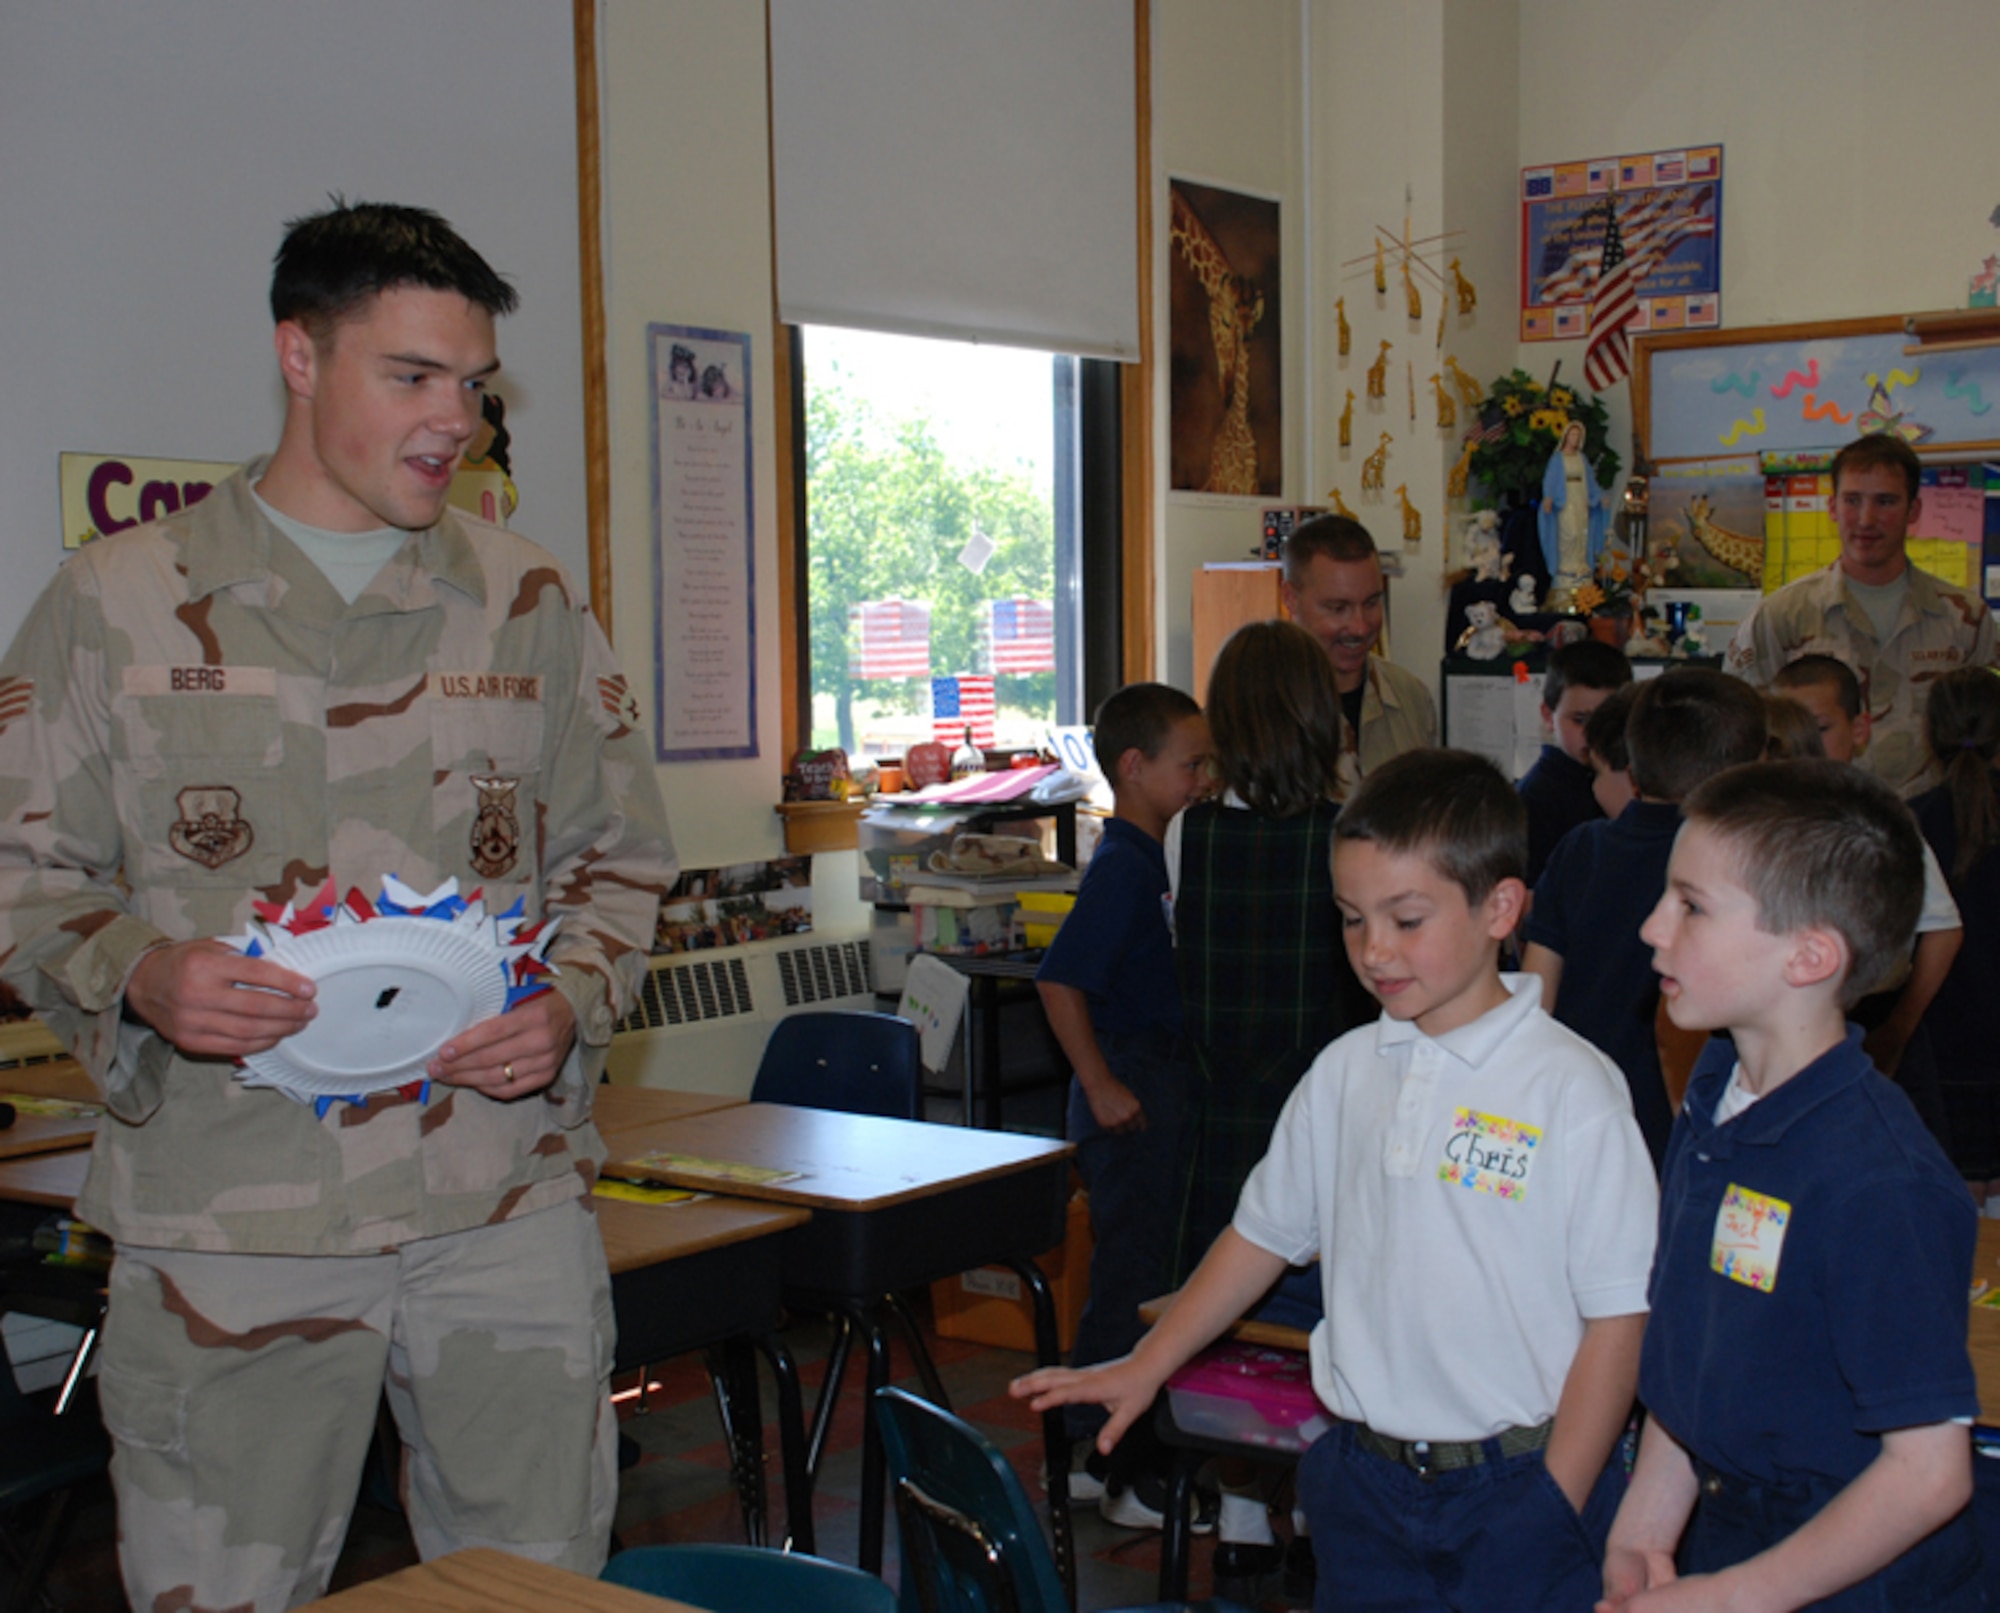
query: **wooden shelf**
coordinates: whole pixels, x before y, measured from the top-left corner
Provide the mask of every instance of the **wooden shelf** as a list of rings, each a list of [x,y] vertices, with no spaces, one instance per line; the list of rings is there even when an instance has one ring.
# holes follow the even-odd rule
[[[797,854],[857,849],[858,843],[858,820],[867,803],[865,799],[852,801],[783,802],[774,808],[784,821],[787,852]]]

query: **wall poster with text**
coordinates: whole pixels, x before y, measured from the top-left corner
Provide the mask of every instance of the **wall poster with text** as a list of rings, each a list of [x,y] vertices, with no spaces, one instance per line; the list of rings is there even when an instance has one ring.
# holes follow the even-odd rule
[[[1615,208],[1624,248],[1633,265],[1638,303],[1629,334],[1718,327],[1721,323],[1720,292],[1723,147],[1714,145],[1525,168],[1521,173],[1521,340],[1579,340],[1589,335],[1590,313],[1611,208]]]
[[[648,326],[655,530],[656,756],[661,762],[757,756],[749,334],[657,323]]]

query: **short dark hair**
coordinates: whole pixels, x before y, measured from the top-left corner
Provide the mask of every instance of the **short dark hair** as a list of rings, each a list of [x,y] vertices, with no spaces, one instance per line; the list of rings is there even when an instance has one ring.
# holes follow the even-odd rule
[[[1339,800],[1344,731],[1339,692],[1329,656],[1311,634],[1290,621],[1276,620],[1244,624],[1226,641],[1210,674],[1207,709],[1215,768],[1222,782],[1254,810],[1272,817],[1298,816],[1322,800]]]
[[[1638,684],[1627,684],[1617,689],[1592,712],[1585,725],[1585,739],[1590,753],[1613,772],[1628,772],[1631,764],[1625,733],[1639,690]]]
[[[1874,433],[1859,438],[1840,449],[1832,463],[1832,487],[1837,494],[1843,474],[1850,470],[1888,468],[1900,471],[1905,479],[1909,498],[1914,500],[1919,496],[1922,468],[1920,459],[1912,447],[1900,437],[1885,433]]]
[[[1985,667],[1961,667],[1932,682],[1926,705],[1925,724],[1927,743],[1944,774],[1957,842],[1952,877],[1961,881],[1986,854],[2000,843],[2000,791],[1996,791],[1994,768],[2000,761],[2000,677]]]
[[[1433,748],[1404,752],[1370,772],[1343,807],[1335,825],[1336,841],[1371,842],[1390,852],[1421,857],[1443,876],[1461,887],[1470,906],[1482,903],[1502,879],[1524,879],[1528,855],[1528,822],[1525,804],[1497,767],[1484,756],[1461,750]]]
[[[1346,516],[1330,514],[1314,517],[1300,524],[1285,541],[1283,552],[1284,579],[1294,587],[1301,586],[1305,569],[1316,557],[1324,557],[1336,562],[1347,563],[1379,559],[1379,551],[1371,535],[1358,521]]]
[[[1857,719],[1862,711],[1862,697],[1858,676],[1850,666],[1834,657],[1823,653],[1812,653],[1800,657],[1780,669],[1771,679],[1771,688],[1781,691],[1796,690],[1809,687],[1829,687],[1835,690],[1841,707],[1850,721]]]
[[[1101,702],[1094,717],[1092,739],[1099,766],[1106,779],[1116,783],[1118,762],[1127,750],[1137,749],[1149,759],[1157,755],[1174,726],[1185,719],[1202,715],[1200,706],[1185,692],[1159,682],[1138,682],[1120,688]]]
[[[1795,760],[1734,767],[1701,784],[1683,803],[1684,817],[1714,833],[1727,846],[1739,883],[1757,904],[1759,929],[1777,936],[1815,927],[1836,930],[1846,940],[1852,959],[1840,993],[1845,1008],[1878,987],[1908,955],[1922,903],[1924,884],[1923,840],[1909,808],[1887,785],[1851,765],[1823,760]]]
[[[1763,694],[1767,729],[1765,760],[1825,759],[1826,751],[1816,720],[1803,705],[1774,690]]]
[[[1661,802],[1681,802],[1703,781],[1726,768],[1761,759],[1767,734],[1762,697],[1748,683],[1707,667],[1670,670],[1641,685],[1625,729],[1632,784],[1640,794]]]
[[[269,299],[274,322],[297,321],[318,341],[367,300],[402,285],[456,292],[495,318],[513,312],[519,295],[440,215],[426,209],[368,202],[349,203],[336,195],[327,211],[289,221],[274,263]]]
[[[1550,653],[1542,687],[1541,705],[1553,712],[1567,688],[1574,687],[1596,690],[1614,690],[1633,682],[1633,671],[1628,657],[1615,646],[1591,638],[1575,643],[1558,647]]]

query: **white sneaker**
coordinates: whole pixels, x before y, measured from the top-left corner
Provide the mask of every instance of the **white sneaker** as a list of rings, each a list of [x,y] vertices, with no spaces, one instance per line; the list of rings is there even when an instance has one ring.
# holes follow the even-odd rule
[[[1138,1485],[1107,1490],[1099,1505],[1100,1514],[1110,1523],[1123,1528],[1158,1530],[1164,1527],[1164,1487],[1156,1480],[1142,1479]],[[1192,1534],[1203,1537],[1214,1533],[1217,1521],[1217,1509],[1214,1497],[1198,1487],[1194,1492],[1190,1525]]]

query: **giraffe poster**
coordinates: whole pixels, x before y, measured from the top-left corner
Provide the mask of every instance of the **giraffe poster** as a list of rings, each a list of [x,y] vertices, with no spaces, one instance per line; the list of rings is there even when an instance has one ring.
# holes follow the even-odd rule
[[[1283,492],[1280,210],[1277,201],[1172,178],[1169,245],[1171,490],[1274,498]]]

